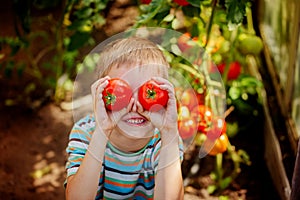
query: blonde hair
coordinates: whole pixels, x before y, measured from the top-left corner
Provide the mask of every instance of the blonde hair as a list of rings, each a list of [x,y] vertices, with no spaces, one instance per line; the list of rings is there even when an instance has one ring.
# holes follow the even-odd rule
[[[98,73],[99,77],[103,77],[108,74],[112,67],[120,67],[133,65],[138,66],[146,65],[153,66],[153,65],[158,66],[159,73],[161,73],[163,77],[168,78],[168,72],[169,64],[166,59],[163,53],[156,44],[147,39],[143,38],[135,37],[128,37],[130,38],[119,39],[112,42],[107,45],[100,54],[98,65]]]

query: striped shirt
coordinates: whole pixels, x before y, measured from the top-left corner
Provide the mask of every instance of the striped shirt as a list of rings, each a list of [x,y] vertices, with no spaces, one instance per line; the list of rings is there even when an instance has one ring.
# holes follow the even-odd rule
[[[155,181],[154,180],[157,169],[159,158],[159,154],[161,143],[159,131],[156,130],[153,137],[143,149],[133,153],[126,153],[117,149],[109,142],[107,143],[100,175],[99,176],[99,181],[96,199],[153,199]],[[93,116],[89,115],[75,123],[69,137],[69,143],[66,150],[69,155],[67,163],[66,162],[67,177],[74,175],[77,171],[84,157],[93,132],[95,129],[95,120]],[[179,145],[180,151],[180,158],[183,159],[183,145]]]

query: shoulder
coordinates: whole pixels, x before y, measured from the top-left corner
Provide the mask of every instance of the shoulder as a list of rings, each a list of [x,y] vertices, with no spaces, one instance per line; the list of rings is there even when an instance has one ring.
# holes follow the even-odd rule
[[[72,129],[69,137],[70,139],[75,138],[85,139],[89,140],[91,136],[95,129],[95,120],[93,115],[87,115],[75,123]]]
[[[95,119],[93,115],[88,115],[84,117],[80,119],[80,120],[75,123],[74,127],[80,128],[86,130],[91,129],[89,128],[94,128],[95,126]]]

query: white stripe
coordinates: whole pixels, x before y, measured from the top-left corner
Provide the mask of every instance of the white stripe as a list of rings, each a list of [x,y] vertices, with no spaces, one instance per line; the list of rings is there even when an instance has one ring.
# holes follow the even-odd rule
[[[76,147],[84,149],[87,149],[88,145],[82,142],[76,141],[72,140],[74,141],[70,141],[69,144],[69,148],[72,147]]]

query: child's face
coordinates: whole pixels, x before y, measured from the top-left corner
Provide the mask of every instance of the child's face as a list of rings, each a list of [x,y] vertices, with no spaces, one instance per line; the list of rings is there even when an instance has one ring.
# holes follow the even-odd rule
[[[108,74],[112,79],[117,77],[122,79],[128,82],[131,87],[133,91],[133,98],[138,102],[138,90],[145,82],[149,80],[153,77],[163,77],[163,72],[159,69],[163,66],[159,66],[152,64],[151,65],[139,66],[140,67],[126,65],[117,67],[112,67]],[[153,134],[154,127],[150,121],[150,119],[148,119],[140,113],[131,109],[130,112],[121,117],[121,120],[117,124],[119,131],[128,135],[139,138],[151,137]]]

